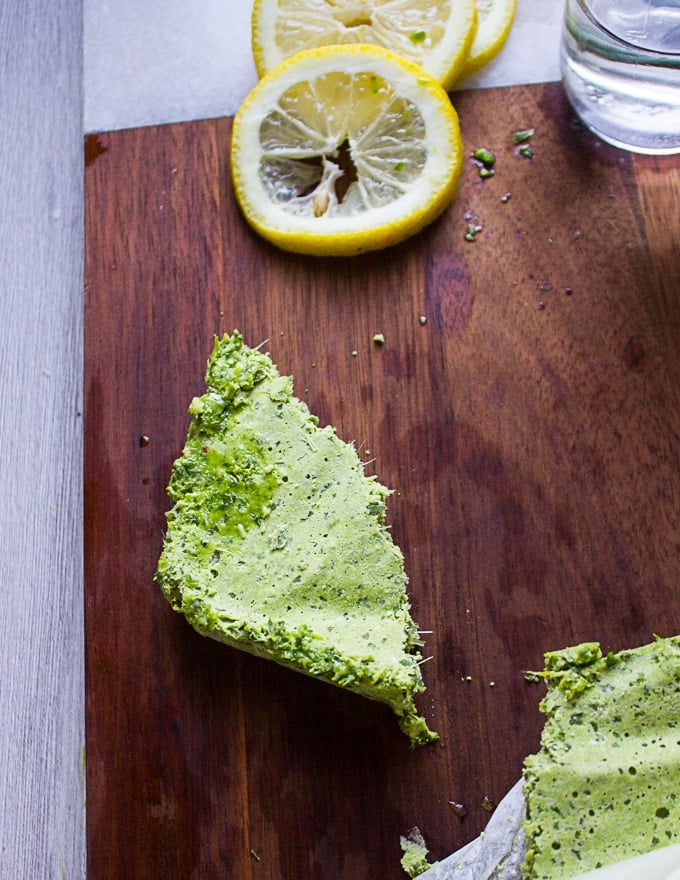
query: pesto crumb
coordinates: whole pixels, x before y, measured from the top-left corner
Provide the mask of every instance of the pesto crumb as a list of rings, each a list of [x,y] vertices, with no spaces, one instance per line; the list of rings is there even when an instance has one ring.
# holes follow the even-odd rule
[[[496,155],[491,151],[485,148],[477,148],[473,153],[473,158],[479,161],[484,165],[489,166],[493,166],[496,160]]]
[[[519,144],[524,143],[532,138],[535,132],[535,128],[530,128],[516,131],[513,136],[513,140],[514,144]]]
[[[411,878],[415,878],[429,869],[433,865],[427,860],[428,850],[425,841],[419,829],[415,826],[406,837],[400,836],[400,843],[403,853],[401,860],[402,867],[406,874]]]
[[[496,161],[496,154],[486,148],[483,147],[475,149],[472,153],[473,163],[478,166],[478,173],[481,178],[488,178],[495,174],[494,166]]]
[[[534,127],[522,130],[516,131],[513,136],[513,142],[517,147],[516,154],[527,159],[533,159],[535,154],[530,141],[534,134],[535,130]]]
[[[491,799],[486,796],[484,796],[481,803],[481,808],[486,812],[491,813],[495,808],[495,804]]]

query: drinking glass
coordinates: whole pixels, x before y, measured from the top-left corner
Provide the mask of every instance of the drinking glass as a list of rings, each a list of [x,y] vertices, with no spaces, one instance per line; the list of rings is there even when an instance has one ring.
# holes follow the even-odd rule
[[[564,86],[574,109],[588,127],[602,139],[616,146],[639,153],[667,154],[680,152],[680,0],[567,0],[561,43],[561,64]]]

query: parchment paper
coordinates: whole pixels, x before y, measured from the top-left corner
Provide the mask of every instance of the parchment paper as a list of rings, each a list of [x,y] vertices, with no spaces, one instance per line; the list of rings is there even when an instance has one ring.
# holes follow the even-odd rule
[[[464,847],[419,875],[418,880],[521,880],[521,867],[525,853],[525,840],[521,825],[525,815],[525,804],[523,794],[523,781],[519,780],[498,805],[483,833]]]

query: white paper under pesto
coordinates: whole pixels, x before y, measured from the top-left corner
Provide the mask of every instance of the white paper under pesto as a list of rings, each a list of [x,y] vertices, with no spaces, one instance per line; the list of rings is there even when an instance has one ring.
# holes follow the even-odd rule
[[[84,0],[84,126],[86,132],[115,130],[139,126],[232,115],[257,80],[251,49],[250,28],[252,0],[203,0],[199,4],[188,0],[117,0]],[[475,76],[459,84],[459,88],[478,88],[554,81],[559,79],[559,38],[565,0],[518,0],[515,24],[499,56]]]
[[[522,781],[520,779],[498,805],[484,831],[479,837],[419,876],[419,880],[521,880],[521,868],[525,852],[525,842],[522,828],[525,812]]]
[[[525,805],[522,780],[519,780],[499,804],[482,834],[462,848],[418,876],[418,880],[522,880],[521,868],[526,849],[525,838],[521,827],[525,817]],[[666,847],[579,875],[571,880],[680,880],[680,844]]]

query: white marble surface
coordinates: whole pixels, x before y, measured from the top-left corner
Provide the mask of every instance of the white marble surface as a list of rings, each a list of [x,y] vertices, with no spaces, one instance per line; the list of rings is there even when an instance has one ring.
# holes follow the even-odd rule
[[[250,17],[253,0],[153,0],[84,0],[84,63],[85,89],[84,122],[86,132],[101,131],[233,114],[257,80],[250,47]],[[558,47],[564,0],[518,0],[516,19],[511,35],[500,55],[488,67],[459,87],[484,87],[559,80]]]

